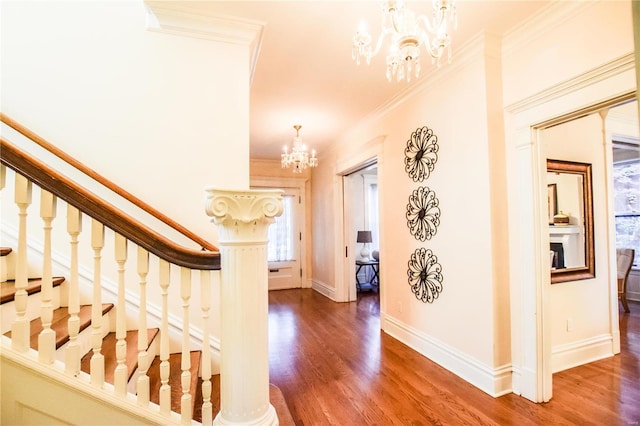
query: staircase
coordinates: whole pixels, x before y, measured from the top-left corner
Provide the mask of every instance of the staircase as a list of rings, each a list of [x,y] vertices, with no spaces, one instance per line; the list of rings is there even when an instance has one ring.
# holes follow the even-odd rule
[[[2,405],[0,422],[8,424],[212,424],[215,416],[221,424],[294,424],[279,390],[268,384],[266,230],[282,207],[276,191],[230,191],[210,190],[206,203],[207,214],[214,218],[224,236],[225,268],[221,268],[220,251],[68,156],[0,113],[2,132],[0,139],[0,196],[2,200],[2,225],[0,229],[1,332]],[[182,246],[110,203],[112,198],[123,198],[135,208],[184,236],[197,247]],[[76,169],[110,191],[109,202],[67,177],[53,165],[59,159]],[[57,158],[50,159],[40,149],[37,156],[16,143],[34,143]],[[225,341],[225,352],[211,334],[214,326]],[[55,220],[64,211],[67,218]]]
[[[127,391],[137,394],[137,381],[142,374],[148,376],[149,401],[159,405],[159,396],[162,383],[160,372],[161,359],[158,354],[159,340],[159,328],[148,328],[144,339],[138,339],[139,330],[127,330],[125,338],[126,356],[123,364],[126,369]],[[81,305],[78,313],[79,321],[79,344],[84,353],[81,359],[81,371],[89,376],[94,351],[91,345],[92,334],[97,330],[102,339],[100,356],[104,363],[104,382],[113,385],[118,361],[116,350],[118,339],[112,326],[115,312],[113,303],[102,303],[100,310],[100,321],[96,328],[92,322],[92,305]],[[50,328],[55,334],[55,349],[56,359],[62,362],[70,339],[69,330],[69,321],[71,317],[68,307],[60,306],[60,292],[66,283],[64,277],[55,277],[51,280],[54,291]],[[28,295],[27,308],[29,314],[29,344],[31,349],[38,351],[39,336],[44,329],[39,312],[43,280],[39,278],[30,278],[26,290]],[[200,374],[202,351],[194,350],[189,352],[189,394],[194,396],[189,405],[189,411],[196,422],[202,422],[202,381]],[[172,389],[170,403],[171,411],[181,414],[182,398],[182,354],[173,352],[168,358],[170,375],[167,383]],[[11,317],[15,312],[16,279],[4,279],[0,284],[0,308],[2,312],[2,334],[11,339],[11,331],[7,328],[12,322]],[[220,384],[219,375],[214,375],[211,379],[212,387],[211,401],[213,417],[220,409]],[[14,255],[13,248],[1,247],[0,252],[3,273],[12,278],[8,265],[14,264],[10,256]],[[151,362],[146,368],[139,365],[140,340],[144,340],[143,348]]]

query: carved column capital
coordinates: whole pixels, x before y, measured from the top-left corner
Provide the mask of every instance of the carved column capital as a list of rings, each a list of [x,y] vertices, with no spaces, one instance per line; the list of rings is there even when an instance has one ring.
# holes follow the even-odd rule
[[[206,189],[206,197],[205,210],[207,215],[213,218],[210,220],[219,226],[219,232],[220,244],[244,242],[262,242],[266,241],[268,226],[283,212],[282,190],[253,190],[239,191],[213,189]]]

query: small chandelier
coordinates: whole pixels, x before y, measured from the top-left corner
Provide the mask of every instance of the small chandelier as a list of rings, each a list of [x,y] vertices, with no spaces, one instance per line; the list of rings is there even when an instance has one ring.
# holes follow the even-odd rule
[[[422,45],[432,58],[432,62],[440,66],[440,60],[445,50],[448,50],[448,62],[451,62],[451,40],[448,29],[449,22],[457,29],[457,15],[454,0],[433,0],[432,20],[423,15],[417,15],[405,6],[405,0],[383,0],[382,5],[382,30],[379,36],[374,51],[371,44],[372,38],[364,28],[359,29],[353,38],[352,57],[359,66],[361,57],[366,58],[366,63],[370,64],[371,58],[379,53],[386,37],[389,37],[389,48],[386,58],[386,77],[390,83],[394,77],[400,82],[405,78],[410,82],[412,73],[418,78],[420,73],[420,54]]]
[[[296,131],[296,135],[293,140],[292,150],[289,154],[288,148],[285,144],[281,158],[281,162],[282,168],[287,168],[291,165],[294,173],[301,173],[308,167],[316,167],[318,164],[318,160],[316,157],[316,151],[312,149],[310,157],[305,145],[303,144],[298,132],[302,126],[300,125],[295,125],[293,126]]]

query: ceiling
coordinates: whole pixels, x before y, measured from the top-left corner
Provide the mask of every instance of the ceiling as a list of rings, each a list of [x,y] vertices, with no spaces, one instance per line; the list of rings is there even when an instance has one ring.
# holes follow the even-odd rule
[[[351,39],[362,20],[374,38],[378,36],[381,19],[380,1],[329,1],[299,0],[295,1],[208,1],[188,2],[191,7],[206,9],[206,13],[254,20],[264,23],[263,37],[250,89],[250,158],[277,159],[284,145],[290,145],[295,132],[293,124],[302,124],[300,134],[305,144],[317,150],[320,159],[330,143],[354,124],[387,102],[410,88],[411,84],[427,77],[434,67],[428,57],[423,57],[421,78],[409,84],[405,81],[389,83],[386,79],[384,58],[379,55],[373,58],[370,67],[363,63],[357,67],[351,56]],[[453,61],[457,60],[455,51],[484,30],[502,36],[551,3],[551,1],[487,1],[457,0],[458,29],[452,33]],[[417,13],[430,14],[431,1],[408,1],[408,5]]]

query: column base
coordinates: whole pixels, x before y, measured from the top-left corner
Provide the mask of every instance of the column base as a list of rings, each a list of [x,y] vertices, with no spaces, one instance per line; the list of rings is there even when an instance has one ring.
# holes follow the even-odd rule
[[[272,404],[269,404],[268,409],[262,417],[256,419],[252,419],[245,421],[235,421],[222,418],[222,412],[219,412],[216,416],[213,422],[214,425],[231,425],[254,426],[279,426],[279,420],[275,409]]]

